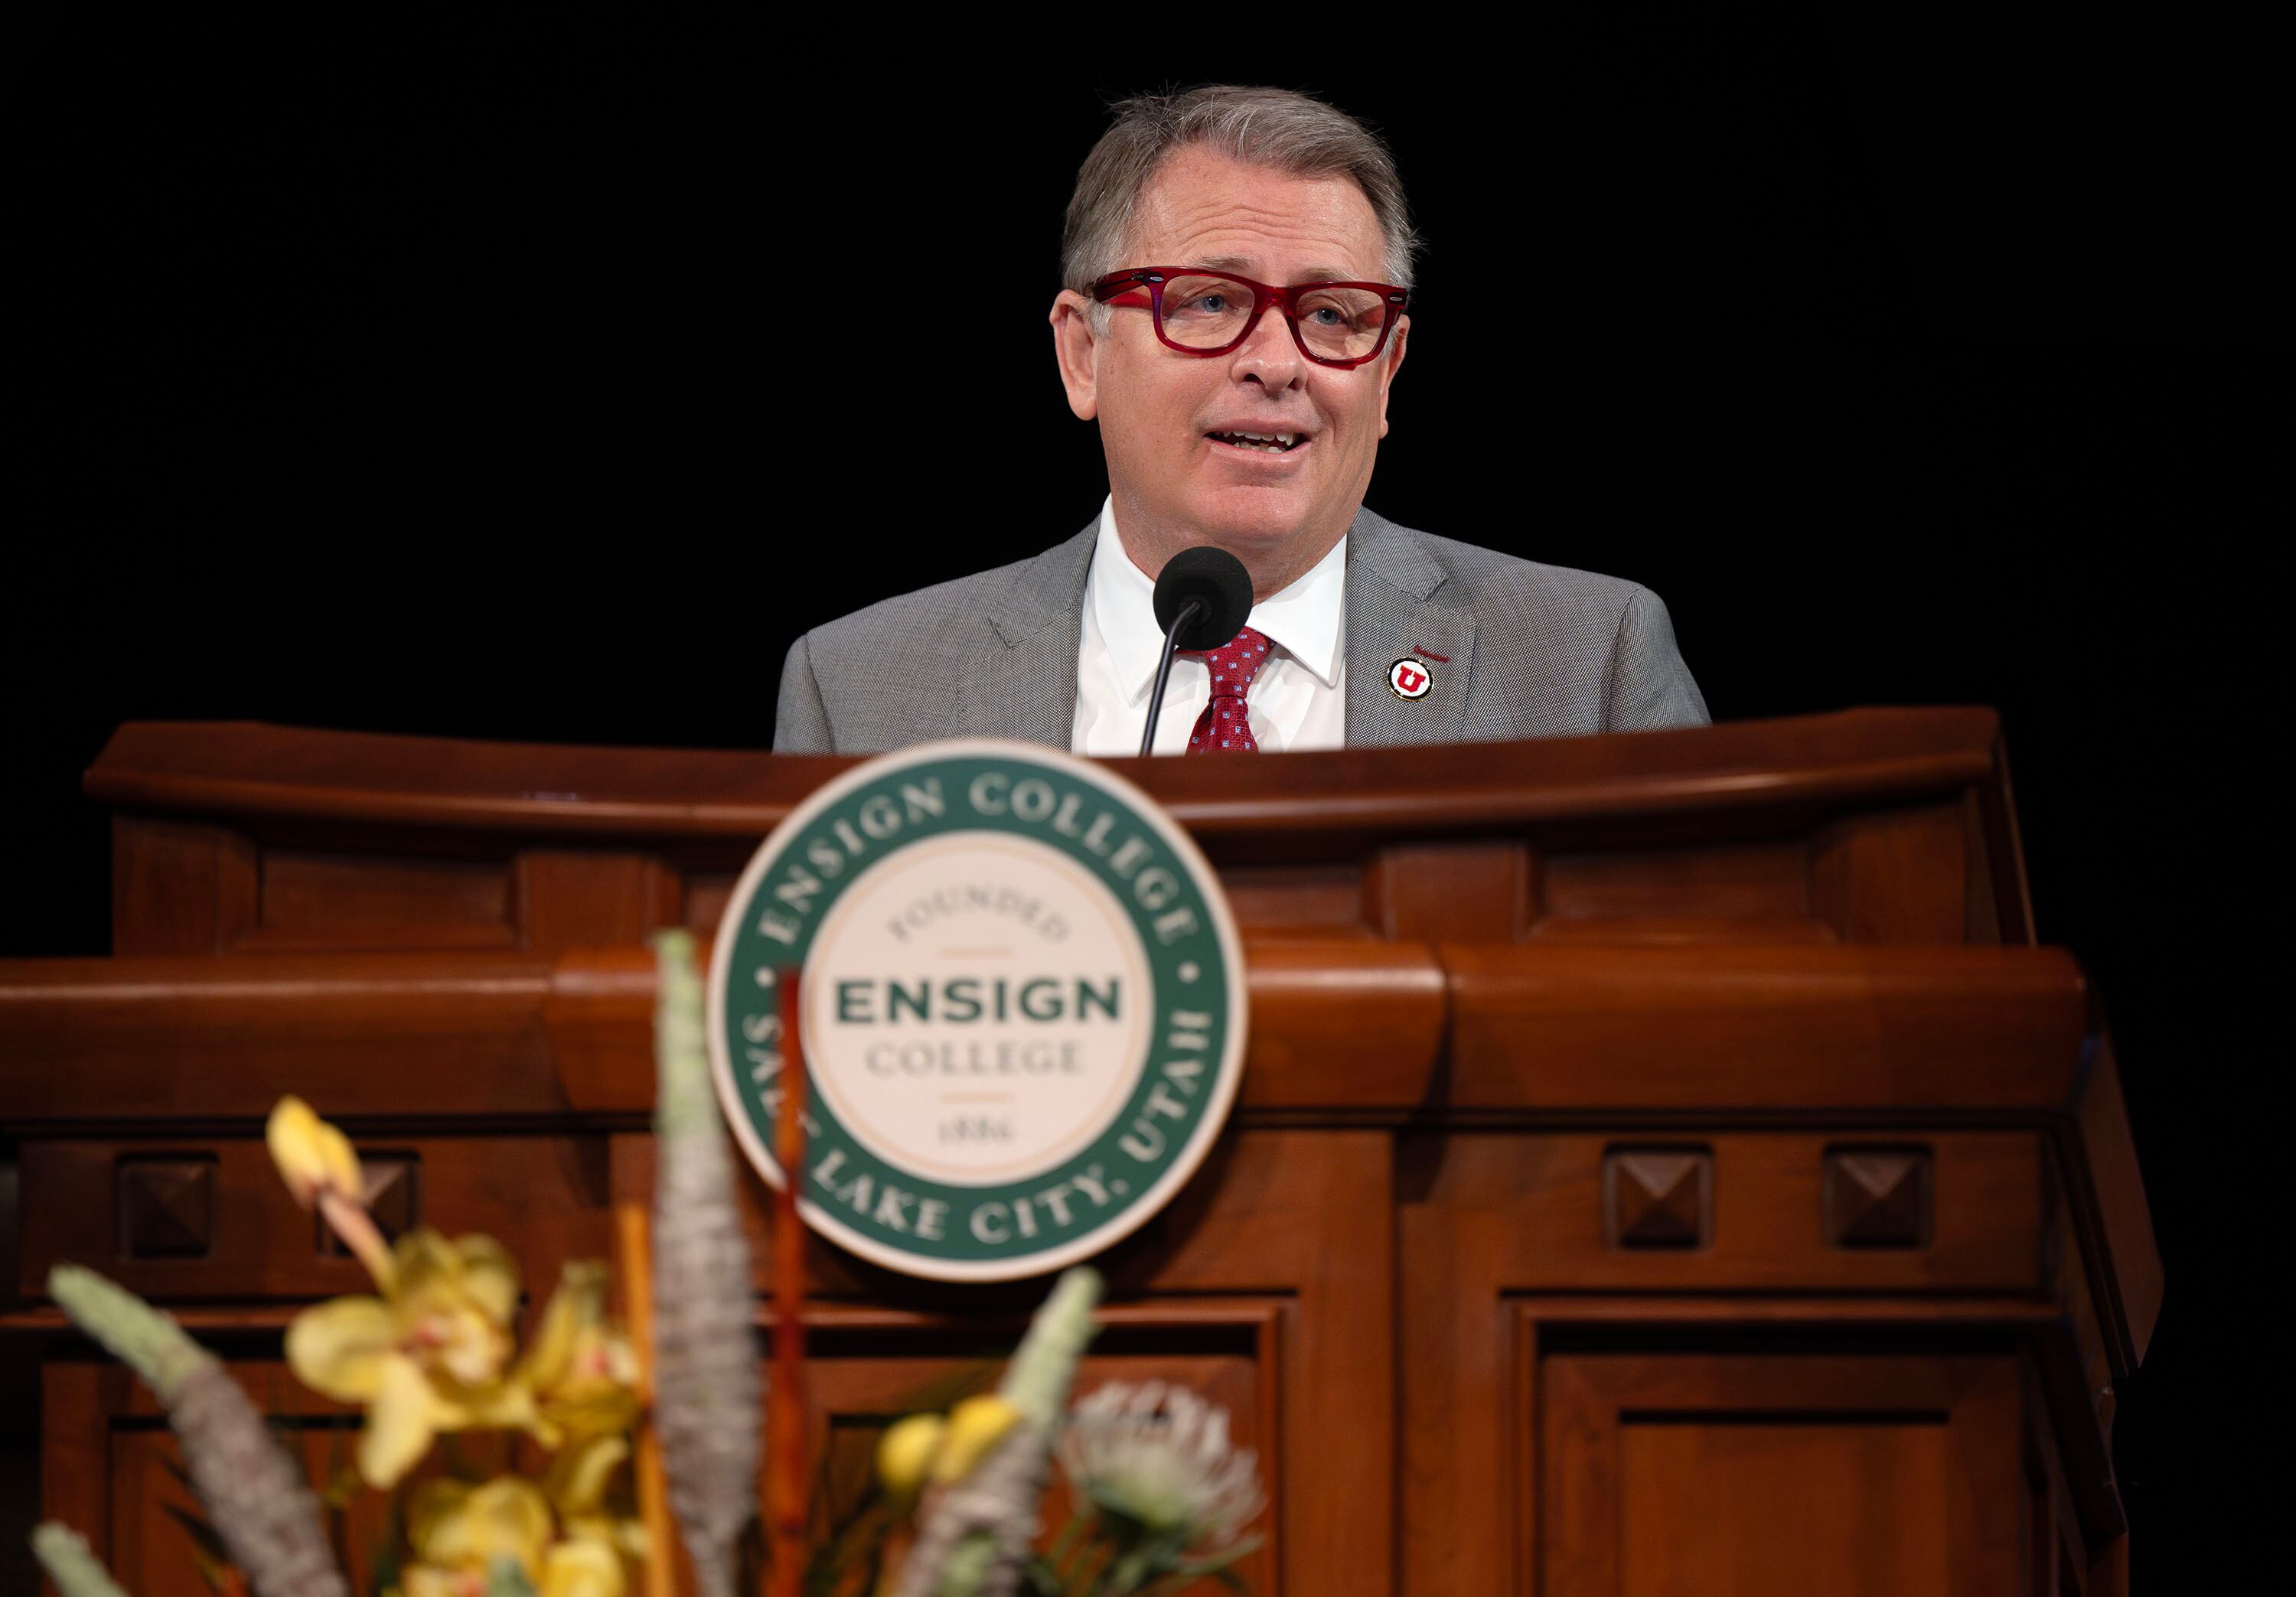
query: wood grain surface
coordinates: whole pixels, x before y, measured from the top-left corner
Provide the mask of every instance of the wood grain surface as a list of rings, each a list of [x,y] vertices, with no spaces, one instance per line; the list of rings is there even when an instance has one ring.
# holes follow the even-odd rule
[[[1168,807],[1215,862],[1243,931],[1252,1028],[1235,1117],[1188,1188],[1101,1260],[1111,1290],[1086,1380],[1182,1378],[1227,1406],[1267,1478],[1254,1589],[1308,1593],[2121,1591],[2127,1563],[2110,1438],[2114,1385],[2144,1356],[2163,1284],[2104,1020],[2076,962],[2035,943],[1997,722],[1984,709],[1884,710],[1634,736],[1211,762],[1110,762]],[[184,1548],[149,1399],[66,1331],[42,1284],[54,1261],[92,1263],[164,1303],[229,1356],[319,1468],[348,1420],[292,1390],[277,1362],[280,1329],[298,1306],[363,1285],[278,1187],[259,1138],[271,1102],[296,1091],[398,1167],[421,1222],[497,1234],[525,1264],[529,1314],[565,1259],[608,1255],[616,1206],[643,1205],[652,1183],[652,928],[713,930],[748,851],[844,759],[483,744],[219,724],[123,726],[86,780],[114,813],[114,957],[0,962],[0,1119],[21,1193],[0,1335],[42,1364],[42,1506],[85,1527],[145,1593],[202,1591]],[[816,1240],[808,1251],[812,1443],[824,1458],[858,1458],[911,1391],[1000,1357],[1042,1283],[960,1290],[899,1278]],[[744,1175],[762,1332],[773,1280],[761,1183]],[[1627,1200],[1666,1206],[1652,1224],[1620,1218]]]

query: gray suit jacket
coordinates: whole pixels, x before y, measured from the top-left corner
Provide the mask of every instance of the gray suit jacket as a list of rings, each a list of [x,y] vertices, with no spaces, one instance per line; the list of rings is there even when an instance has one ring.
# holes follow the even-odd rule
[[[1346,738],[1349,746],[1512,739],[1706,725],[1705,702],[1678,652],[1666,608],[1654,594],[1621,579],[1536,563],[1398,526],[1364,508],[1349,529],[1345,590]],[[884,601],[811,631],[791,645],[781,679],[773,749],[783,752],[872,752],[953,735],[996,735],[1067,748],[1071,741],[1083,601],[1098,518],[1072,538],[1033,558]],[[1431,692],[1415,702],[1398,699],[1387,685],[1391,662],[1410,656],[1438,656]]]

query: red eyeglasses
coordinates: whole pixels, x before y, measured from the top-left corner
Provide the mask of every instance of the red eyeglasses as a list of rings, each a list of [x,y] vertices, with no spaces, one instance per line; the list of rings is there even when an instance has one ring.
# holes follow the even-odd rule
[[[1115,272],[1095,282],[1092,296],[1100,304],[1151,307],[1158,339],[1168,347],[1189,355],[1211,356],[1239,348],[1271,305],[1281,310],[1303,356],[1316,363],[1347,370],[1378,356],[1394,324],[1408,309],[1410,291],[1402,286],[1366,282],[1320,282],[1279,287],[1226,274],[1187,267],[1147,266]]]

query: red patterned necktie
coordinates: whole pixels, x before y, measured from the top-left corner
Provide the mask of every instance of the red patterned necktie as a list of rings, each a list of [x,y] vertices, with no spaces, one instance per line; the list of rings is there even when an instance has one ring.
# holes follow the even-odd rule
[[[1186,753],[1259,752],[1249,722],[1246,698],[1250,683],[1269,658],[1270,640],[1247,626],[1225,647],[1207,651],[1180,651],[1204,659],[1211,676],[1211,698],[1193,728]]]

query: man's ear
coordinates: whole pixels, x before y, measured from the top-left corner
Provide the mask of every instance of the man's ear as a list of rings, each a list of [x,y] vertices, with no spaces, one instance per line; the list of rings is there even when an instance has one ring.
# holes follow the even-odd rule
[[[1092,330],[1090,302],[1074,291],[1063,290],[1057,295],[1049,316],[1054,336],[1056,362],[1072,413],[1082,420],[1094,420],[1097,408],[1096,356],[1099,348]]]
[[[1379,437],[1383,438],[1388,435],[1387,405],[1390,386],[1403,363],[1410,323],[1407,315],[1398,321],[1392,335],[1391,346],[1380,363],[1380,418]]]

